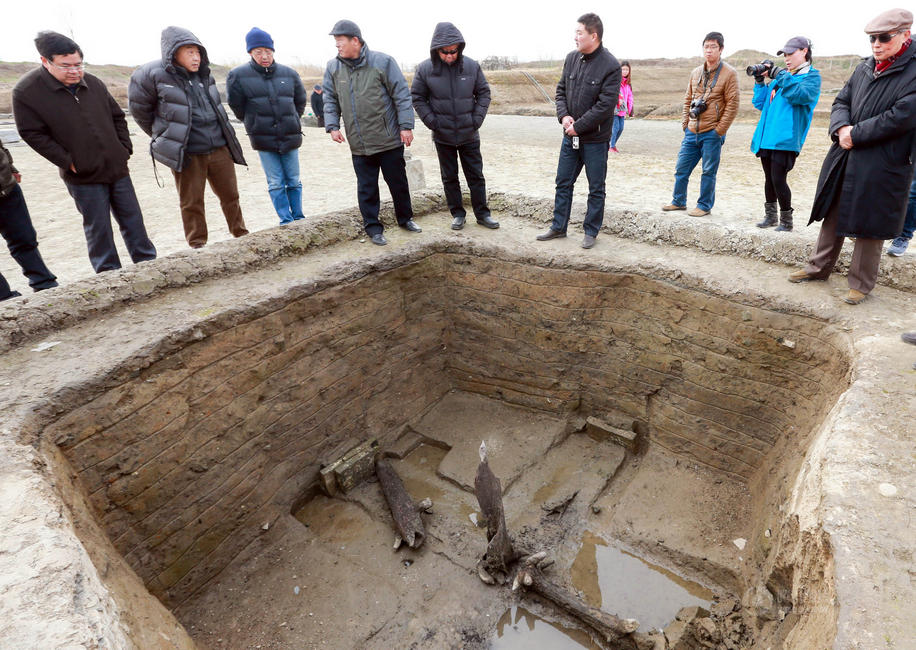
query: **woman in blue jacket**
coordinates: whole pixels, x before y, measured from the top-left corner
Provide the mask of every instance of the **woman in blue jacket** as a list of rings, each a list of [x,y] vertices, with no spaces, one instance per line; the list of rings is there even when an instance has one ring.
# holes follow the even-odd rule
[[[811,42],[805,37],[792,37],[777,54],[784,56],[786,69],[778,69],[770,62],[764,62],[771,82],[767,85],[762,74],[755,75],[753,105],[762,112],[751,142],[751,150],[760,158],[765,176],[765,219],[756,226],[763,228],[777,225],[776,207],[778,201],[779,215],[777,231],[791,231],[793,224],[790,189],[787,182],[787,174],[791,170],[807,136],[815,106],[820,96],[821,80],[819,72],[811,66]]]

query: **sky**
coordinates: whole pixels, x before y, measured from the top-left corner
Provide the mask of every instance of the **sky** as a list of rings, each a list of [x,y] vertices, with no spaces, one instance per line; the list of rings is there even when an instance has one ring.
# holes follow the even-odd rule
[[[233,65],[247,61],[243,37],[253,25],[265,30],[274,38],[277,61],[291,65],[323,65],[336,54],[329,31],[337,19],[346,18],[358,23],[369,48],[392,54],[403,67],[409,68],[428,56],[433,27],[442,20],[454,23],[464,35],[467,55],[480,60],[489,56],[514,57],[519,61],[562,59],[572,48],[576,17],[590,10],[599,14],[604,22],[604,45],[620,59],[699,57],[704,34],[716,30],[725,35],[725,56],[743,48],[775,53],[791,36],[802,35],[811,39],[813,55],[870,54],[869,44],[863,30],[866,23],[881,11],[893,7],[849,0],[778,3],[750,0],[728,0],[695,2],[663,0],[572,5],[535,0],[530,2],[502,2],[474,0],[398,2],[347,0],[339,13],[330,3],[283,0],[253,1],[187,1],[181,4],[103,0],[45,1],[16,3],[16,11],[5,10],[0,26],[0,61],[38,61],[33,42],[36,32],[49,28],[69,35],[80,44],[88,64],[137,65],[160,57],[159,39],[162,28],[172,24],[190,29],[203,42],[213,63]]]

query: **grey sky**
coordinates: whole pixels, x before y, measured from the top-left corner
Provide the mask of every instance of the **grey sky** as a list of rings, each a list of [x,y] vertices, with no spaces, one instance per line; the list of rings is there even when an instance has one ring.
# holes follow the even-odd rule
[[[433,26],[440,21],[453,21],[466,37],[468,54],[480,60],[491,55],[517,57],[519,61],[561,58],[573,48],[573,32],[578,14],[595,10],[605,22],[605,45],[620,58],[642,58],[699,56],[702,36],[713,29],[725,33],[725,55],[746,48],[775,52],[790,36],[803,35],[812,40],[814,55],[867,54],[871,51],[863,27],[872,17],[893,5],[873,5],[859,1],[778,3],[726,0],[718,4],[664,1],[563,5],[542,2],[506,3],[465,0],[415,3],[349,0],[338,13],[331,4],[288,0],[162,3],[85,0],[78,2],[49,1],[19,4],[15,12],[7,10],[0,24],[0,61],[38,61],[32,40],[40,29],[51,29],[72,35],[81,46],[88,63],[136,65],[160,56],[159,34],[170,23],[188,28],[200,38],[215,63],[231,64],[245,61],[244,34],[254,25],[272,33],[279,62],[323,65],[335,55],[330,28],[340,17],[357,21],[370,48],[391,54],[403,65],[414,65],[427,56]]]

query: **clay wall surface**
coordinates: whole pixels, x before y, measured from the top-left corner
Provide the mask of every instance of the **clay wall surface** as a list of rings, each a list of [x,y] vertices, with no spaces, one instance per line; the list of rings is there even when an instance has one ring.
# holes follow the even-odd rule
[[[441,288],[427,270],[436,263],[425,261],[316,293],[279,307],[255,308],[244,320],[213,318],[186,345],[48,426],[43,436],[57,441],[76,473],[110,539],[153,593],[169,606],[179,603],[226,565],[272,518],[271,512],[283,510],[316,478],[319,465],[368,437],[392,435],[405,420],[425,408],[448,389],[440,355],[444,321],[439,310]]]

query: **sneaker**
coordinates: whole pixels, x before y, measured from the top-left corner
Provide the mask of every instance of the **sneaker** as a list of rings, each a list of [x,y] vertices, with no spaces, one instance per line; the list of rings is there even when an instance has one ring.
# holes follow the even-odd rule
[[[706,216],[710,214],[710,210],[706,210],[696,207],[688,211],[688,215],[692,217],[699,217]]]
[[[844,302],[851,305],[858,305],[866,299],[867,295],[857,290],[853,289],[849,289],[848,293],[843,299]]]
[[[583,239],[581,246],[584,249],[590,249],[595,245],[596,241],[596,237],[586,234]]]
[[[670,211],[687,210],[686,205],[678,205],[671,203],[663,206],[662,209],[664,211]]]
[[[896,237],[887,250],[887,254],[891,256],[898,257],[903,255],[907,249],[910,240],[900,237]]]
[[[616,146],[612,146],[609,150],[612,152],[617,153],[619,153],[619,151]]]

